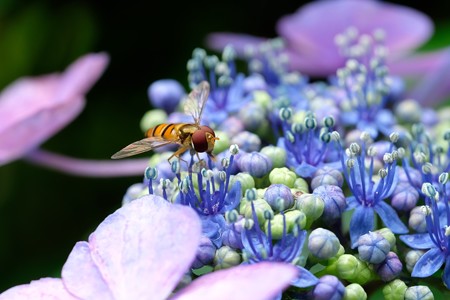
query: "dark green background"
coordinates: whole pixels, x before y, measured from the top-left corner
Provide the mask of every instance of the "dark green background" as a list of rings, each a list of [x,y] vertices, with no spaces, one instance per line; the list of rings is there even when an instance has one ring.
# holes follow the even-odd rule
[[[146,93],[149,83],[162,78],[176,78],[186,86],[186,62],[194,48],[204,46],[203,40],[207,33],[217,31],[233,31],[271,37],[275,35],[274,25],[279,17],[295,11],[303,1],[228,1],[202,2],[182,1],[178,4],[168,1],[31,1],[1,0],[0,5],[0,88],[21,76],[42,74],[62,70],[76,58],[86,52],[105,51],[111,55],[111,63],[103,76],[87,96],[87,107],[76,120],[42,146],[46,149],[80,158],[105,159],[124,145],[140,137],[139,121],[144,112],[150,108]],[[101,179],[76,177],[37,167],[21,160],[0,167],[0,290],[46,276],[59,276],[59,271],[75,242],[86,238],[105,217],[120,206],[125,189],[142,178]],[[410,6],[416,7],[434,18],[438,26],[437,37],[431,47],[450,44],[446,34],[450,19],[446,15],[450,7],[431,8],[420,1],[408,1]]]

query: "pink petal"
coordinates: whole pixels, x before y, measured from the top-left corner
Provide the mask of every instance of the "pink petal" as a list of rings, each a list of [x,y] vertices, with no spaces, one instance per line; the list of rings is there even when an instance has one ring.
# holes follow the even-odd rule
[[[335,69],[341,65],[343,61],[334,42],[334,37],[338,34],[343,32],[350,26],[356,27],[360,33],[366,33],[371,34],[374,30],[379,28],[384,29],[387,34],[386,39],[386,44],[392,55],[396,56],[400,53],[410,52],[428,39],[433,31],[432,20],[422,13],[408,7],[379,1],[365,0],[321,0],[302,6],[296,13],[281,18],[277,25],[278,34],[286,39],[288,47],[296,55],[304,57],[302,62],[296,65],[307,64],[307,70],[311,70],[315,64],[319,66],[314,73],[325,75],[329,74],[331,69]]]
[[[244,300],[253,299],[272,299],[289,286],[291,282],[298,276],[297,268],[289,264],[264,262],[252,265],[243,265],[220,271],[210,273],[199,278],[194,281],[175,295],[174,299],[192,300],[203,299],[213,299],[217,300],[222,299]]]
[[[224,33],[214,33],[207,36],[206,43],[210,48],[219,51],[223,50],[227,45],[232,45],[235,50],[240,57],[244,56],[246,48],[250,46],[256,47],[263,42],[268,40],[268,38],[257,37],[249,35],[243,34],[239,34],[223,32]]]
[[[77,95],[83,95],[88,92],[101,76],[109,63],[109,56],[105,53],[91,53],[81,57],[74,62],[66,69],[62,75],[57,97],[61,100],[69,99]]]
[[[430,18],[420,12],[408,7],[379,1],[367,0],[323,0],[313,2],[301,7],[296,13],[284,17],[279,20],[277,27],[279,34],[297,46],[299,50],[305,45],[321,52],[334,51],[334,37],[338,34],[343,32],[350,26],[356,27],[360,33],[370,33],[379,28],[383,29],[387,32],[386,42],[389,49],[394,52],[411,50],[419,46],[430,37],[433,31],[433,25]]]
[[[62,278],[68,290],[78,297],[92,299],[149,299],[165,299],[175,287],[194,259],[200,238],[201,229],[198,217],[192,209],[185,206],[171,204],[160,197],[154,196],[145,196],[122,207],[103,221],[89,239],[89,243],[78,243],[74,248],[62,270]]]
[[[450,96],[450,47],[444,50],[439,52],[441,54],[434,68],[424,75],[420,77],[415,85],[408,93],[407,97],[417,100],[418,102],[428,106],[432,106],[437,104],[446,99]]]
[[[90,54],[79,60],[62,75],[55,74],[31,78],[23,78],[16,81],[6,88],[0,95],[0,141],[0,165],[5,164],[24,155],[38,146],[68,124],[82,111],[85,102],[84,95],[87,91],[96,81],[106,66],[108,60],[106,54]]]
[[[27,284],[16,286],[7,290],[0,295],[0,300],[27,300],[31,299],[36,300],[75,300],[77,299],[68,292],[65,288],[63,284],[61,279],[57,278],[43,278],[39,280],[33,281]]]

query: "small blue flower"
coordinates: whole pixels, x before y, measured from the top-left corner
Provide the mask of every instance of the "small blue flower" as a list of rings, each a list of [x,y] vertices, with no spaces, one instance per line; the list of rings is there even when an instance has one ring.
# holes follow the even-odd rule
[[[231,171],[235,154],[231,154],[229,159],[224,158],[222,161],[223,170],[219,171],[216,169],[212,170],[204,168],[198,171],[200,163],[192,164],[187,176],[182,179],[179,172],[176,176],[180,184],[180,191],[175,202],[190,206],[200,215],[202,222],[203,234],[211,239],[218,248],[222,245],[222,233],[226,228],[227,224],[224,217],[225,213],[234,209],[239,205],[242,195],[240,182],[237,180],[229,190]],[[194,182],[199,186],[196,188]]]
[[[257,217],[254,203],[250,200],[252,212],[252,219],[247,221],[247,225],[242,232],[243,254],[246,259],[247,263],[251,264],[266,261],[279,262],[294,263],[299,259],[306,236],[306,231],[300,229],[300,223],[296,222],[291,233],[288,232],[286,221],[286,216],[281,212],[283,219],[283,230],[282,237],[275,243],[272,237],[271,224],[273,217],[273,213],[268,212],[264,214],[267,224],[267,233],[262,230]],[[315,276],[306,269],[300,266],[296,265],[299,270],[299,278],[290,284],[297,287],[308,287],[316,284],[318,280]]]
[[[414,249],[429,249],[417,262],[414,267],[412,272],[412,276],[417,277],[428,277],[432,275],[445,265],[442,277],[443,281],[447,288],[450,288],[450,232],[449,228],[450,222],[450,208],[448,203],[449,199],[446,190],[446,186],[448,179],[448,173],[447,176],[440,176],[440,189],[444,192],[440,195],[431,183],[424,183],[422,187],[422,192],[425,196],[425,205],[423,209],[426,213],[427,233],[422,233],[400,236],[400,238],[405,244]]]
[[[426,182],[433,183],[436,187],[440,188],[439,181],[439,177],[442,172],[450,172],[450,131],[446,132],[443,137],[447,148],[447,152],[440,144],[436,145],[436,142],[425,131],[423,124],[415,124],[412,129],[412,136],[407,145],[410,155],[403,156],[402,162],[405,174],[410,184],[415,187],[418,193],[424,196],[421,191],[421,183]],[[447,185],[447,193],[450,192],[450,187]]]
[[[278,139],[278,146],[285,149],[287,153],[287,167],[293,168],[298,175],[302,177],[312,177],[316,170],[328,165],[338,169],[339,165],[338,160],[333,157],[334,148],[329,147],[330,143],[332,142],[330,132],[334,126],[334,119],[330,117],[325,122],[325,127],[318,126],[317,121],[312,113],[308,113],[303,124],[290,122],[290,115],[293,113],[288,111],[291,109],[282,109],[280,112],[280,117],[282,124],[282,129],[284,137]]]
[[[380,180],[374,181],[374,158],[368,145],[371,139],[367,132],[361,135],[362,144],[352,143],[349,148],[344,151],[338,142],[338,146],[341,152],[341,163],[345,179],[352,194],[353,195],[347,198],[348,210],[355,209],[350,224],[350,234],[352,247],[356,247],[358,238],[362,235],[375,229],[374,217],[378,214],[386,226],[394,233],[404,233],[409,232],[407,228],[402,222],[393,208],[383,201],[392,194],[397,184],[398,179],[398,175],[396,171],[396,161],[398,154],[391,143],[390,153],[386,153],[383,158],[384,162],[384,167],[379,172]],[[366,158],[368,158],[370,163],[367,170],[365,166]],[[395,140],[395,134],[392,134],[390,139]],[[332,134],[338,139],[338,133]]]
[[[356,44],[345,44],[341,51],[349,58],[345,66],[337,71],[335,82],[338,87],[345,91],[347,100],[341,103],[342,108],[341,121],[344,125],[356,125],[359,130],[368,132],[372,138],[376,138],[380,132],[387,136],[393,131],[393,128],[396,123],[395,117],[391,111],[386,107],[390,99],[390,78],[388,75],[388,70],[385,64],[385,56],[386,50],[380,42],[367,35],[358,39]]]
[[[236,114],[244,104],[251,101],[251,94],[244,90],[244,83],[245,75],[237,73],[235,63],[235,55],[233,49],[229,47],[223,50],[222,61],[217,56],[213,55],[208,56],[204,49],[198,48],[193,51],[192,57],[188,62],[187,66],[189,73],[188,78],[190,86],[195,86],[204,79],[210,83],[210,91],[209,98],[204,109],[203,117],[205,124],[212,124],[219,125],[231,115]]]

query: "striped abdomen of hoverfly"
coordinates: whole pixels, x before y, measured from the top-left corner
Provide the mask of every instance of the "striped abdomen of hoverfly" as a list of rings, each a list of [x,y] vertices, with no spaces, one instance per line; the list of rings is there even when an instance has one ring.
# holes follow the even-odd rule
[[[166,140],[171,141],[177,142],[178,141],[183,144],[187,137],[192,135],[195,131],[199,129],[200,127],[194,124],[182,123],[168,124],[164,123],[156,126],[147,130],[146,137],[160,137]]]

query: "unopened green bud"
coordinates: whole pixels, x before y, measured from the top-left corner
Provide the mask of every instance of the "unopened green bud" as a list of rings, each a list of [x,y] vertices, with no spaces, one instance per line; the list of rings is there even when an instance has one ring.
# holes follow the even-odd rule
[[[265,109],[267,109],[269,105],[272,101],[272,97],[265,91],[259,90],[253,92],[253,96],[254,102],[258,103],[259,104]]]
[[[406,284],[401,280],[399,279],[395,279],[384,286],[383,291],[384,299],[389,300],[402,300],[404,299],[407,288]]]
[[[215,254],[213,262],[215,271],[228,268],[239,265],[241,262],[241,258],[240,254],[228,246],[223,246],[217,250]]]
[[[371,280],[374,276],[374,272],[368,267],[368,265],[352,255],[348,254],[344,254],[338,258],[337,265],[338,277],[346,280],[353,283],[357,283],[362,285],[366,283]]]
[[[295,207],[304,213],[307,219],[306,228],[309,228],[313,222],[319,218],[322,214],[324,210],[324,202],[321,198],[316,195],[312,194],[301,194],[296,200]]]
[[[295,180],[297,179],[296,173],[292,171],[285,167],[281,167],[283,168],[274,168],[269,174],[269,180],[271,184],[283,184],[290,188],[294,187]]]
[[[239,181],[241,184],[242,191],[256,187],[255,186],[255,182],[253,178],[249,173],[241,172],[239,173],[231,176],[230,182],[229,186],[233,186],[236,181]]]
[[[144,132],[145,132],[150,128],[154,127],[159,124],[164,123],[167,121],[167,114],[164,110],[160,109],[154,109],[147,111],[142,118],[140,122],[140,127],[143,133]]]
[[[214,147],[213,154],[218,154],[229,149],[230,145],[230,140],[229,135],[222,131],[215,131],[215,135],[219,137],[220,137],[220,139],[215,141],[215,145]]]
[[[350,284],[345,287],[345,291],[344,295],[343,300],[366,300],[367,298],[367,294],[361,285],[360,285],[356,283],[351,283],[353,284]]]
[[[286,233],[292,233],[298,223],[302,230],[306,223],[306,216],[301,212],[297,210],[293,210],[285,213],[286,223]],[[271,230],[273,239],[281,239],[283,235],[284,227],[283,215],[277,213],[271,221]],[[266,221],[265,226],[265,232],[268,233],[268,227],[269,221]]]
[[[268,210],[272,211],[272,209],[268,203],[263,199],[257,199],[253,201],[252,201],[255,208],[256,216],[257,216],[258,222],[261,226],[265,223],[264,213],[267,209]],[[247,218],[252,219],[253,217],[251,203],[248,203],[250,202],[243,200],[245,201],[241,201],[241,205],[240,212]]]
[[[263,147],[260,151],[260,153],[264,154],[269,157],[269,158],[272,162],[273,169],[274,168],[280,168],[286,165],[286,155],[287,157],[286,151],[282,148],[271,145],[269,146]]]
[[[303,193],[309,193],[309,185],[307,181],[302,178],[296,178],[295,182],[294,183],[294,189],[301,191]]]

